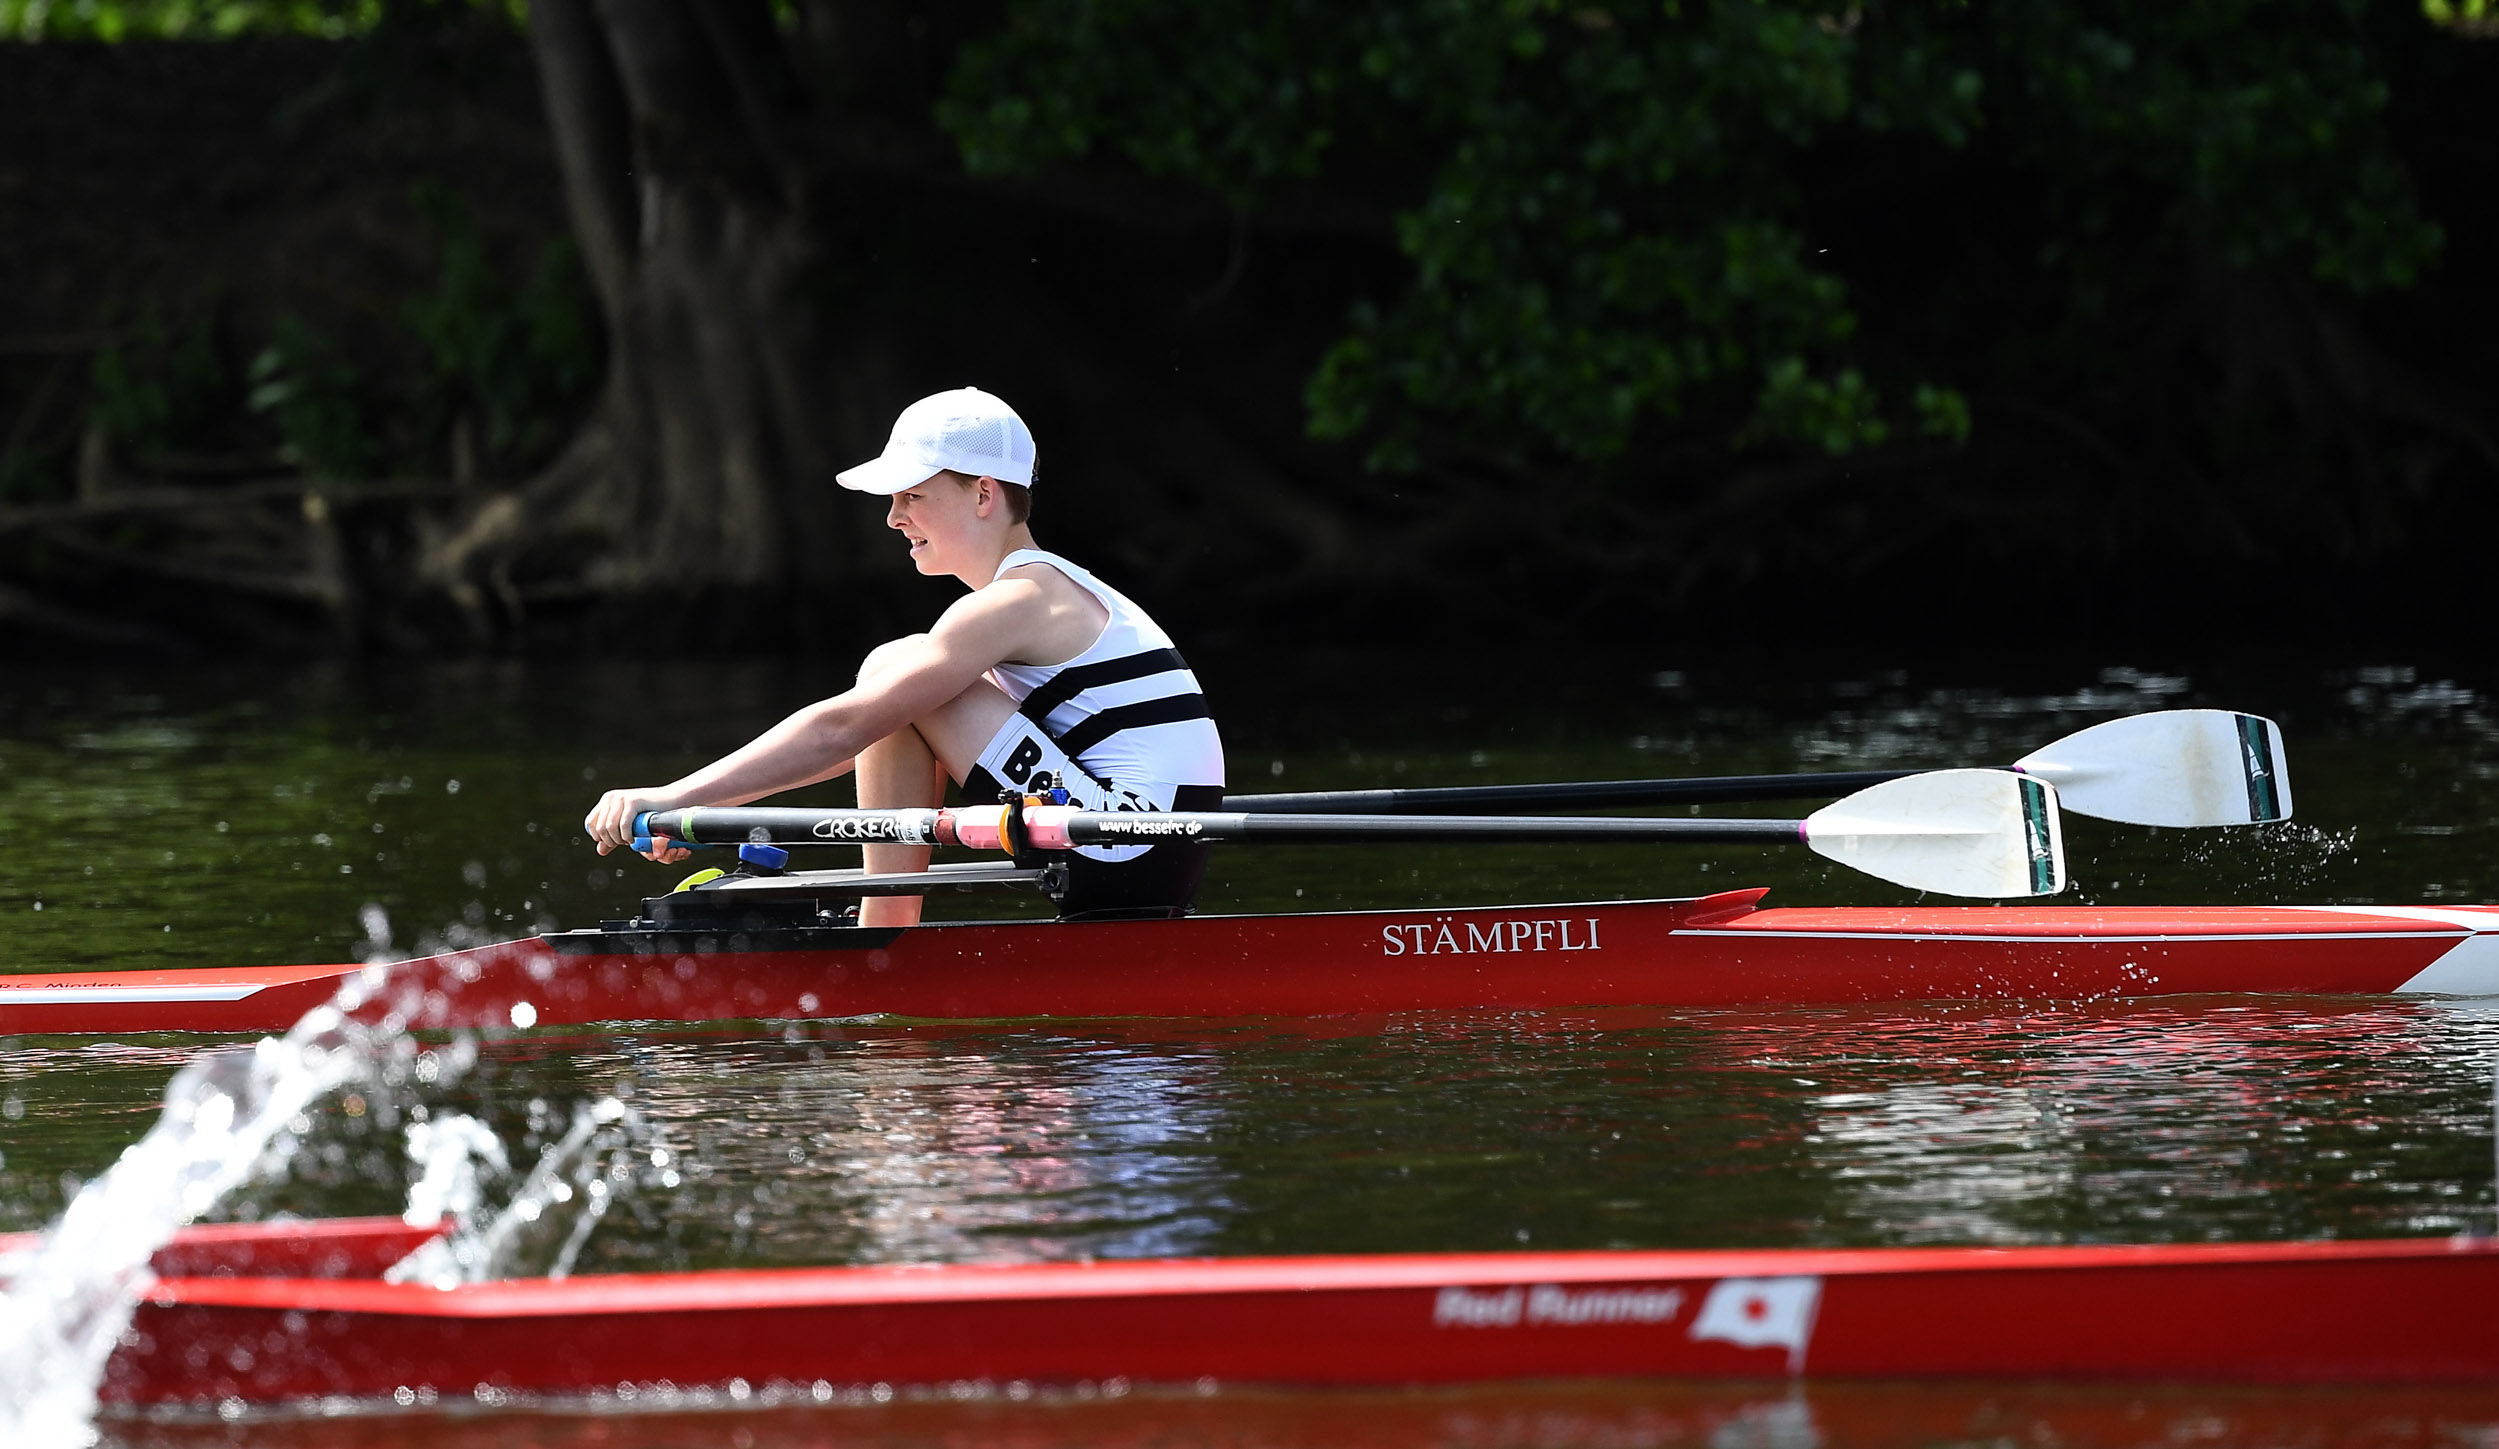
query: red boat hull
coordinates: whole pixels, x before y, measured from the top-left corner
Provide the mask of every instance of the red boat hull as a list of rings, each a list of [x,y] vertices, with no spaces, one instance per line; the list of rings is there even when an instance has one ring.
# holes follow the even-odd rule
[[[141,1308],[102,1385],[107,1403],[273,1402],[331,1396],[498,1402],[505,1394],[580,1395],[718,1386],[730,1394],[964,1382],[1380,1385],[1584,1376],[2070,1378],[2485,1383],[2499,1377],[2499,1243],[2478,1239],[2246,1245],[1428,1255],[715,1272],[502,1282],[447,1289],[364,1281],[165,1279]]]
[[[2200,993],[2499,994],[2499,908],[2311,907],[1752,909],[1758,890],[1690,900],[1111,922],[941,924],[896,931],[824,931],[803,949],[740,949],[739,939],[560,933],[393,965],[371,1011],[394,1009],[419,1028],[772,1018],[1216,1017],[1619,1006],[1701,1007],[1951,1000],[2079,1001]],[[357,967],[321,966],[0,977],[0,1032],[280,1031],[332,993]]]
[[[367,1217],[201,1225],[182,1229],[150,1258],[151,1271],[165,1278],[253,1277],[262,1278],[378,1278],[393,1264],[444,1231],[445,1224],[411,1226],[398,1217]],[[9,1275],[11,1258],[40,1246],[40,1233],[0,1234],[0,1282]]]

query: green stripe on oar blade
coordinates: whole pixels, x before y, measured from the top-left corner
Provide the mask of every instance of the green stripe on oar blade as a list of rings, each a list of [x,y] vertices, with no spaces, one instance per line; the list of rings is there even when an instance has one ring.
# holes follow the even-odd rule
[[[2055,837],[2057,824],[2048,788],[2036,780],[2021,777],[2018,781],[2022,810],[2024,840],[2028,856],[2032,894],[2052,894],[2062,888],[2060,853]]]
[[[2279,767],[2273,744],[2274,727],[2271,721],[2258,717],[2242,714],[2236,717],[2244,767],[2248,805],[2251,823],[2267,823],[2287,818]]]

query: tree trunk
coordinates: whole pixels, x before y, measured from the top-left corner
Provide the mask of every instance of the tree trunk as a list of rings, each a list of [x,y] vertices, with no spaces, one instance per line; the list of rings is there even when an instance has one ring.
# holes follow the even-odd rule
[[[861,565],[861,511],[791,506],[800,492],[831,487],[845,411],[822,393],[841,370],[828,359],[811,294],[823,263],[813,202],[816,174],[803,155],[805,97],[762,0],[534,0],[530,32],[575,234],[608,329],[608,376],[592,418],[559,460],[518,493],[487,499],[433,542],[425,571],[488,637],[510,632],[533,602],[584,595],[770,599],[813,577]]]

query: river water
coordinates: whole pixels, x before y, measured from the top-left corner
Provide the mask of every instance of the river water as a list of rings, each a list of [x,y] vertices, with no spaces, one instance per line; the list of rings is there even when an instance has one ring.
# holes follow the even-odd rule
[[[211,1217],[399,1212],[419,1174],[406,1135],[414,1121],[482,1123],[516,1169],[481,1184],[490,1201],[603,1101],[637,1167],[567,1261],[579,1273],[718,1266],[1455,1249],[2234,1240],[2488,1232],[2495,1216],[2491,1086],[2499,1012],[2473,1004],[2246,999],[2129,1006],[1928,1007],[1029,1025],[765,1024],[681,1032],[424,1041],[392,1071],[298,1116],[285,1164],[234,1191]],[[615,917],[683,870],[595,857],[577,823],[600,788],[664,780],[836,682],[779,664],[658,670],[481,665],[372,670],[19,673],[0,686],[0,805],[19,857],[0,893],[0,971],[349,959]],[[2114,713],[2216,703],[2273,715],[2285,726],[2299,819],[2267,831],[2154,832],[2067,817],[2078,901],[2471,902],[2498,897],[2499,711],[2475,687],[2395,666],[2223,673],[2106,669],[1989,688],[1909,671],[1799,683],[1645,668],[1487,706],[1465,668],[1272,676],[1207,669],[1241,790],[2002,762]],[[136,1444],[1373,1444],[2488,1443],[2499,1439],[2499,1394],[2137,1386],[1600,1384],[1361,1394],[1137,1392],[622,1415],[557,1404],[446,1416],[105,1422],[109,1442]],[[1895,902],[1906,894],[1801,853],[1734,847],[1236,848],[1219,853],[1200,907],[1220,911],[1606,898],[1770,885],[1773,904]],[[147,1127],[196,1038],[0,1040],[0,1230],[40,1228]],[[947,916],[1031,913],[1017,900],[954,900]]]

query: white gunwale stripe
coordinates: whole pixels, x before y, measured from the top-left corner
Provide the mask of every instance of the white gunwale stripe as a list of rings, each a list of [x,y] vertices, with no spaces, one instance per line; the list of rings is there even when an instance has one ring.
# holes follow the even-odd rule
[[[265,988],[266,982],[216,986],[190,985],[47,988],[19,988],[0,983],[0,1009],[61,1003],[96,1004],[155,1002],[216,1002],[242,1000]]]
[[[2499,933],[2499,911],[2412,906],[2324,906],[2304,905],[2289,908],[2310,911],[2414,919],[2457,927],[2479,934]]]
[[[1670,935],[1685,936],[1896,941],[1901,943],[1952,942],[2085,945],[2090,944],[2166,944],[2208,942],[2255,942],[2296,943],[2394,939],[2407,940],[2461,939],[2473,932],[2450,929],[2427,929],[2412,931],[2345,931],[2217,933],[2188,932],[2151,935],[2110,935],[2079,933],[2024,935],[1974,932],[1964,933],[1739,929],[1695,927],[1674,929]]]

